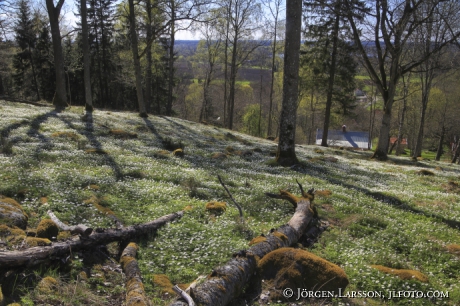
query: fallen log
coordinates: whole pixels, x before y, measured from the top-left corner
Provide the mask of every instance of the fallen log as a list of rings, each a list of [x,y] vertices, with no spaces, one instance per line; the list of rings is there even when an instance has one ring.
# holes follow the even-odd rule
[[[191,290],[190,295],[197,305],[208,306],[228,305],[231,301],[241,293],[248,282],[255,272],[257,267],[257,259],[260,259],[270,252],[282,247],[289,247],[296,243],[305,232],[315,213],[312,207],[312,202],[314,198],[314,190],[312,189],[305,193],[299,183],[303,197],[298,198],[286,191],[281,191],[279,196],[291,202],[296,199],[296,209],[294,214],[288,223],[273,231],[263,239],[259,239],[260,242],[254,245],[247,250],[235,253],[232,259],[226,264],[213,270],[205,282],[197,286],[195,290]],[[188,305],[183,299],[178,299],[169,306],[186,306]]]
[[[28,267],[65,257],[70,253],[83,249],[97,246],[120,240],[129,241],[134,237],[151,233],[165,224],[183,216],[184,211],[178,212],[163,216],[155,220],[139,225],[134,225],[120,229],[111,229],[99,230],[87,237],[84,236],[76,237],[64,242],[56,242],[49,246],[38,247],[34,247],[23,250],[0,252],[0,271],[4,268],[11,268],[23,266]]]
[[[145,294],[144,286],[142,280],[141,273],[136,258],[138,247],[135,243],[129,243],[127,247],[123,251],[120,259],[120,263],[124,272],[126,276],[126,306],[146,306],[150,305],[150,304]]]
[[[65,231],[69,231],[73,234],[79,234],[86,237],[92,234],[93,229],[86,226],[87,225],[79,224],[75,226],[69,226],[58,219],[56,215],[50,210],[47,211],[47,212],[53,222],[61,229]]]

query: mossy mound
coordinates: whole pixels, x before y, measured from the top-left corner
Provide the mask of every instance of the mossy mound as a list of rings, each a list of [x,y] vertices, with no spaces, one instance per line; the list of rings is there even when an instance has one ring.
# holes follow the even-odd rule
[[[434,176],[435,174],[431,171],[423,169],[416,172],[417,175],[428,176]]]
[[[227,154],[219,152],[214,152],[216,153],[212,153],[211,158],[213,159],[217,159],[222,160],[227,158],[228,156]]]
[[[108,152],[102,149],[98,148],[89,148],[91,149],[86,149],[85,152],[89,154],[99,154],[103,155],[108,154]]]
[[[65,138],[70,139],[76,141],[80,140],[79,139],[79,135],[73,132],[56,132],[50,135],[53,137],[58,138]]]
[[[275,289],[270,294],[271,300],[285,299],[282,294],[283,289],[288,288],[301,288],[309,290],[316,290],[333,291],[338,292],[339,288],[344,291],[349,282],[348,278],[343,269],[336,265],[309,252],[304,250],[291,248],[280,248],[265,255],[260,261],[258,265],[258,269],[261,277],[268,286]],[[294,294],[291,299],[295,300],[298,298],[294,289]]]
[[[19,203],[13,199],[0,195],[0,223],[5,224],[11,227],[14,226],[18,227],[22,229],[26,229],[28,220],[28,216],[27,215]]]
[[[58,281],[54,278],[49,276],[44,278],[38,283],[37,287],[38,291],[43,294],[50,294],[56,292],[58,288]]]
[[[59,229],[55,222],[50,219],[45,219],[41,220],[37,227],[36,232],[37,237],[40,238],[46,238],[51,240],[52,239],[57,237],[59,232]]]
[[[224,202],[211,201],[206,204],[205,209],[210,212],[216,214],[222,214],[226,209],[226,203]]]
[[[88,205],[88,204],[92,205],[99,211],[105,215],[111,215],[116,217],[115,213],[109,208],[108,209],[107,204],[104,197],[101,199],[93,195],[89,198],[83,201],[83,203]]]
[[[395,269],[379,265],[371,265],[371,267],[376,269],[384,273],[389,274],[395,275],[404,280],[417,280],[421,282],[427,282],[429,281],[427,276],[422,273],[418,271],[405,269]]]
[[[119,129],[113,129],[109,131],[109,134],[119,139],[130,139],[137,138],[138,136],[137,134]]]
[[[451,245],[447,245],[446,248],[448,252],[458,256],[460,256],[460,245],[454,244],[449,244]]]
[[[172,288],[174,286],[170,280],[167,275],[163,274],[155,274],[154,276],[153,274],[152,280],[155,285],[161,289],[161,293],[163,294],[167,293],[173,295],[174,297],[175,293]]]
[[[29,246],[33,247],[38,246],[48,246],[52,244],[50,240],[46,238],[27,237],[26,237],[26,242]]]
[[[329,190],[316,190],[315,192],[315,196],[326,197],[328,197],[333,193]]]
[[[185,155],[184,150],[180,148],[178,149],[177,149],[173,151],[173,155],[177,157],[184,157]]]

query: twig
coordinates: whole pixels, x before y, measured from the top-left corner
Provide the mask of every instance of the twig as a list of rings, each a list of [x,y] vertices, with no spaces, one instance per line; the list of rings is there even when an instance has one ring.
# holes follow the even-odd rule
[[[232,196],[232,195],[223,182],[220,176],[218,174],[217,176],[221,184],[228,194],[231,199],[237,207],[239,211],[240,218],[243,220],[243,214],[241,206],[236,202]]]
[[[176,285],[171,288],[179,295],[184,299],[186,300],[189,306],[195,306],[195,304],[193,300],[185,291],[181,289]]]

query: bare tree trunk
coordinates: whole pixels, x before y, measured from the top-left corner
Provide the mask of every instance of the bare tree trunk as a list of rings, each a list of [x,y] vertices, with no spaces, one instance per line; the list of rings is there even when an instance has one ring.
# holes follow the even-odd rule
[[[451,161],[451,163],[456,163],[458,158],[460,154],[460,136],[459,138],[455,145],[455,149],[453,153],[453,157]]]
[[[131,44],[134,63],[136,86],[137,96],[139,108],[139,113],[140,117],[148,117],[143,96],[141,71],[139,55],[138,54],[138,40],[136,30],[135,17],[134,4],[134,0],[129,0],[129,18],[130,26]]]
[[[396,150],[396,155],[399,156],[401,152],[401,146],[403,135],[403,129],[405,117],[405,115],[407,108],[408,85],[409,85],[410,81],[411,73],[409,73],[407,78],[407,82],[408,84],[406,84],[404,75],[403,78],[404,89],[403,106],[401,116],[399,122],[398,132]]]
[[[147,21],[146,38],[147,44],[146,49],[147,47],[146,54],[146,60],[147,66],[146,64],[145,87],[145,102],[147,111],[151,111],[152,100],[152,93],[151,95],[152,87],[152,50],[151,46],[149,42],[153,41],[152,20],[152,7],[151,0],[145,0],[145,7],[147,14]]]
[[[84,71],[84,77],[85,99],[85,107],[86,111],[91,112],[93,111],[92,96],[91,82],[90,73],[90,54],[88,36],[87,11],[87,4],[86,0],[81,0],[81,15],[82,37],[83,49]]]
[[[64,108],[68,106],[67,99],[64,65],[64,60],[61,42],[61,37],[59,23],[59,17],[62,6],[64,4],[64,0],[60,0],[54,7],[54,0],[46,0],[46,4],[50,22],[51,31],[53,46],[54,61],[56,82],[56,89],[55,94],[53,98],[53,105],[58,109]]]
[[[275,70],[276,51],[277,37],[277,27],[279,10],[279,6],[276,6],[276,11],[274,15],[274,34],[272,50],[271,76],[270,89],[269,106],[268,125],[267,136],[271,136],[272,130],[272,122],[273,96],[274,92]]]
[[[183,211],[166,215],[155,220],[139,225],[134,225],[120,229],[109,229],[102,232],[93,233],[88,238],[80,237],[74,238],[68,241],[54,243],[50,246],[38,247],[34,247],[18,251],[0,252],[0,266],[7,266],[11,268],[23,266],[31,267],[39,264],[64,257],[68,254],[85,248],[89,248],[119,240],[127,240],[151,233],[165,224],[183,216]]]
[[[168,63],[169,61],[168,70],[168,92],[166,112],[167,117],[172,115],[173,96],[174,80],[174,61],[175,31],[175,21],[176,13],[174,0],[170,1],[171,6],[170,37],[169,52],[169,56]]]
[[[440,159],[443,153],[443,145],[445,133],[445,128],[444,123],[442,126],[441,133],[437,150],[437,153],[435,159],[436,161],[440,161]]]
[[[325,117],[323,127],[323,132],[321,146],[328,147],[328,132],[330,120],[330,116],[332,104],[332,100],[334,83],[336,66],[337,49],[339,30],[339,15],[336,14],[334,24],[333,41],[331,57],[331,65],[329,71],[328,87],[325,113]]]
[[[280,121],[280,130],[278,148],[276,159],[279,164],[285,166],[291,166],[298,162],[295,152],[295,141],[296,119],[298,92],[299,70],[299,56],[301,40],[301,34],[302,0],[287,0],[286,7],[286,26],[285,47],[284,66],[283,89],[283,100]]]
[[[230,71],[230,84],[228,102],[228,127],[231,131],[233,128],[233,120],[234,111],[235,93],[236,79],[237,69],[237,65],[236,63],[237,57],[238,39],[237,39],[239,35],[236,32],[233,41],[231,58]]]

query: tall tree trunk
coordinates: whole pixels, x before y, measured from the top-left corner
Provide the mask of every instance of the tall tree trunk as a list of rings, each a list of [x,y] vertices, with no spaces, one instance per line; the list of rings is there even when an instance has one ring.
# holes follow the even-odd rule
[[[143,97],[142,84],[142,79],[141,72],[140,61],[138,53],[138,45],[136,29],[135,18],[134,4],[134,0],[129,0],[129,13],[130,11],[129,18],[130,26],[131,44],[134,63],[136,86],[137,96],[139,108],[139,115],[144,118],[148,117]]]
[[[407,85],[403,76],[404,91],[403,102],[403,106],[400,119],[399,121],[398,132],[396,148],[396,155],[399,156],[401,152],[401,146],[403,135],[403,129],[405,117],[405,115],[407,108],[408,84],[409,86],[410,80],[411,75],[410,72],[407,78]]]
[[[231,58],[230,71],[230,83],[229,87],[228,108],[228,128],[232,131],[233,127],[234,103],[235,101],[235,91],[236,81],[237,67],[236,63],[237,57],[237,52],[238,42],[237,38],[238,36],[236,32],[235,35],[233,42]]]
[[[276,49],[277,38],[277,34],[278,12],[278,7],[275,16],[275,21],[274,36],[272,49],[272,53],[271,74],[270,91],[269,104],[268,125],[267,133],[267,136],[271,136],[272,130],[272,116],[273,102],[275,71]]]
[[[171,19],[170,24],[171,22],[170,36],[169,57],[168,62],[169,60],[168,71],[168,97],[166,111],[166,116],[171,116],[172,114],[173,97],[174,77],[174,61],[175,31],[175,5],[174,0],[171,0]]]
[[[323,132],[321,146],[328,147],[328,132],[330,120],[330,115],[332,104],[332,100],[334,83],[336,66],[337,49],[339,29],[339,15],[336,15],[334,23],[334,29],[332,34],[333,36],[333,41],[331,57],[331,65],[329,71],[329,75],[327,95],[325,114],[325,117],[323,127]]]
[[[64,59],[61,42],[61,37],[59,25],[59,17],[62,6],[64,4],[64,0],[59,0],[55,7],[53,0],[46,0],[46,4],[50,22],[51,31],[53,46],[54,60],[56,83],[56,89],[55,94],[53,98],[53,104],[57,109],[61,109],[68,106],[67,99],[64,65]]]
[[[226,37],[224,49],[224,119],[224,126],[228,127],[228,53],[229,37],[231,13],[233,1],[231,0],[230,1],[227,10],[226,31]]]
[[[147,21],[146,38],[147,42],[146,61],[147,65],[146,69],[145,90],[145,102],[147,111],[150,111],[152,99],[151,95],[152,87],[152,53],[151,46],[149,42],[153,41],[152,20],[152,7],[151,0],[146,0],[145,2],[147,14]]]
[[[86,111],[91,112],[93,111],[92,98],[91,80],[90,75],[90,54],[88,36],[87,11],[87,7],[86,0],[81,0],[81,9],[82,37],[83,49],[84,71],[84,77],[85,99],[85,107]]]
[[[441,133],[437,150],[437,153],[435,159],[436,161],[440,161],[440,159],[443,153],[443,145],[445,133],[445,128],[444,123],[442,126]]]
[[[295,141],[296,117],[298,94],[299,68],[299,56],[301,40],[302,8],[302,0],[287,0],[286,5],[286,24],[285,47],[284,65],[283,88],[283,98],[280,122],[280,130],[278,148],[276,159],[279,164],[285,166],[290,166],[298,162],[295,152]]]
[[[416,144],[413,153],[412,158],[416,158],[421,156],[423,139],[424,135],[424,125],[426,117],[426,111],[429,100],[429,96],[431,89],[432,82],[433,76],[433,69],[428,62],[426,66],[427,69],[421,77],[422,91],[422,101],[420,116],[420,120],[417,137]]]

